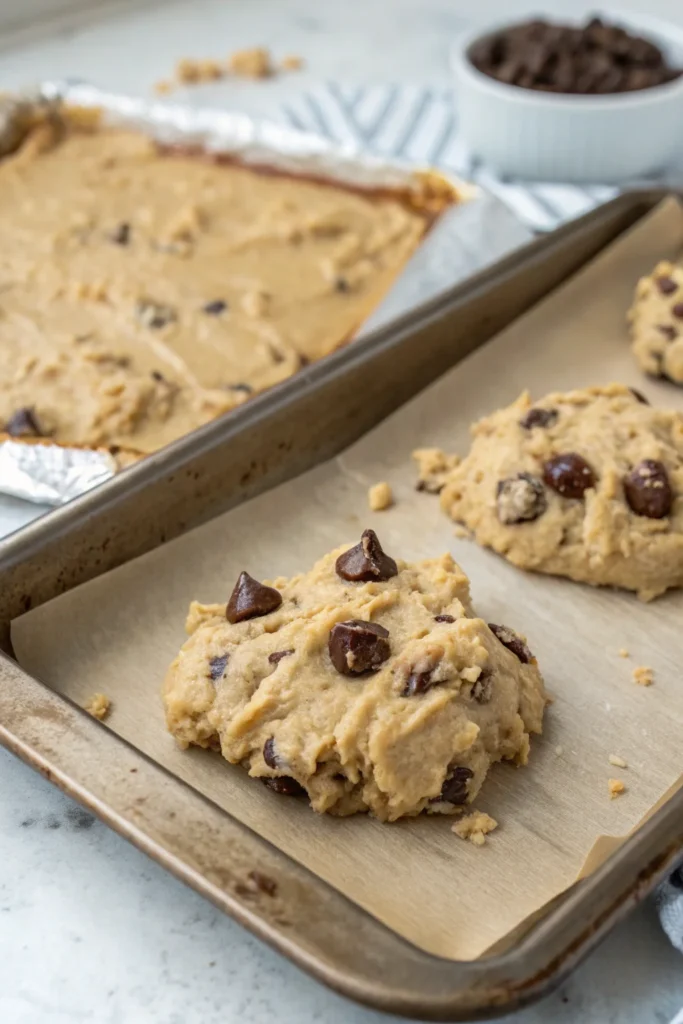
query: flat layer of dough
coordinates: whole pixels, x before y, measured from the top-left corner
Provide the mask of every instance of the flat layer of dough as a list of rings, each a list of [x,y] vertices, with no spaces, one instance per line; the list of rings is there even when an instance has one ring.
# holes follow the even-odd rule
[[[16,153],[0,162],[0,351],[4,360],[0,393],[0,427],[20,408],[33,408],[42,430],[59,442],[151,452],[293,374],[305,362],[322,357],[347,341],[383,296],[425,232],[429,218],[393,197],[379,198],[303,180],[264,174],[183,153],[164,153],[142,135],[115,130],[66,130],[47,122],[36,126]]]
[[[636,591],[646,601],[672,587],[683,586],[683,416],[679,413],[654,408],[640,400],[629,388],[616,384],[548,395],[533,404],[534,408],[558,413],[546,426],[524,427],[521,422],[533,406],[527,392],[511,405],[479,421],[472,427],[473,443],[469,455],[448,473],[441,494],[441,506],[453,519],[466,525],[480,544],[491,548],[521,568],[564,576],[594,585],[613,585]],[[634,513],[624,498],[623,478],[645,459],[663,462],[674,495],[671,514],[658,520]],[[552,456],[569,452],[582,456],[593,469],[597,483],[580,498],[563,497],[543,482],[543,466]],[[532,477],[541,489],[545,509],[533,521],[501,522],[498,495],[501,481],[513,479],[521,473]]]
[[[283,597],[277,610],[233,625],[226,620],[225,605],[191,605],[187,626],[191,635],[169,669],[163,692],[168,727],[181,745],[220,746],[224,758],[266,781],[285,776],[303,786],[315,811],[344,815],[367,810],[383,821],[422,812],[452,813],[476,796],[492,763],[506,757],[525,764],[529,749],[529,732],[540,732],[546,699],[542,679],[534,658],[525,663],[471,610],[468,580],[449,555],[411,565],[397,559],[398,574],[383,582],[347,582],[337,575],[334,563],[345,547],[323,557],[307,574],[271,582]],[[327,652],[331,627],[351,619],[375,622],[389,631],[390,656],[377,670],[358,676],[341,675]],[[458,805],[440,798],[443,785],[457,769],[466,776]],[[403,695],[411,674],[424,674],[433,680],[411,696]]]

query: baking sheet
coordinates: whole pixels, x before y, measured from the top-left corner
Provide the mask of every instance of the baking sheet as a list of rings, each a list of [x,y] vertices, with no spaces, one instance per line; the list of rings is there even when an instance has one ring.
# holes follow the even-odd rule
[[[343,186],[370,189],[395,189],[421,196],[425,189],[425,172],[404,162],[375,157],[352,145],[338,146],[321,137],[239,113],[179,104],[154,102],[104,91],[86,82],[57,80],[44,82],[38,89],[17,97],[7,96],[0,103],[0,153],[17,145],[17,126],[24,112],[39,104],[76,106],[104,111],[104,125],[122,126],[151,135],[163,144],[198,147],[208,152],[230,155],[248,166],[275,168],[285,173],[323,178]],[[438,174],[442,186],[452,188],[462,201],[446,208],[393,283],[386,296],[357,331],[354,341],[465,279],[530,240],[531,234],[498,199],[464,182]],[[0,442],[0,492],[42,504],[60,505],[114,475],[112,460],[105,451],[84,452],[65,448],[55,454],[47,444],[32,448],[10,442]],[[54,474],[55,459],[69,460],[68,471]]]
[[[512,399],[526,386],[538,397],[550,390],[618,380],[638,386],[655,402],[683,409],[683,391],[642,379],[631,359],[623,320],[636,279],[659,259],[677,255],[683,239],[683,210],[671,199],[544,302],[337,458],[143,557],[38,608],[13,624],[12,635],[19,662],[30,672],[81,705],[97,690],[113,698],[113,712],[105,724],[350,897],[401,935],[427,951],[456,959],[475,959],[572,882],[601,835],[625,836],[683,772],[683,700],[678,663],[683,592],[643,606],[634,596],[519,572],[492,553],[454,536],[453,526],[439,511],[437,499],[415,491],[410,452],[415,446],[438,445],[465,452],[471,420]],[[385,825],[364,817],[337,820],[314,815],[303,802],[282,800],[210,752],[177,750],[164,728],[159,689],[166,667],[184,639],[183,624],[189,599],[225,601],[242,567],[261,578],[298,572],[339,542],[354,542],[363,527],[374,526],[388,551],[412,560],[450,550],[471,576],[475,607],[488,620],[506,623],[527,633],[555,700],[548,712],[544,737],[533,740],[529,767],[495,766],[476,804],[501,823],[482,849],[453,836],[448,818],[425,818]],[[380,479],[390,480],[398,501],[393,509],[377,514],[367,510],[366,487]],[[654,668],[655,685],[642,689],[630,677],[637,663]],[[609,800],[607,779],[622,777],[628,791],[617,800]],[[608,765],[611,752],[628,760],[626,771]],[[630,660],[617,657],[622,646],[632,651]]]

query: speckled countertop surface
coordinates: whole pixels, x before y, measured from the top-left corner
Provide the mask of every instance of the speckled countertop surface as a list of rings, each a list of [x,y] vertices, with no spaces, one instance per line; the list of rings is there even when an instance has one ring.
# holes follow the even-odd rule
[[[321,987],[252,937],[4,751],[0,750],[0,1024],[227,1024],[304,1024],[318,1020],[327,1024],[380,1024],[390,1018],[356,1007]],[[5,89],[53,75],[78,75],[116,89],[144,91],[182,56],[217,57],[243,45],[269,44],[279,53],[301,53],[309,64],[305,72],[268,83],[209,86],[193,94],[192,99],[260,112],[272,111],[283,97],[322,78],[361,82],[368,80],[447,81],[447,42],[470,21],[471,5],[457,0],[317,0],[197,0],[160,7],[127,3],[98,20],[56,21],[42,40],[31,37],[35,27],[13,42],[5,35],[0,60],[0,84]],[[514,1017],[519,1024],[666,1024],[683,1004],[683,961],[663,937],[651,904],[640,908],[554,996]],[[526,11],[521,0],[482,0],[475,7],[482,20]],[[31,513],[20,502],[2,502],[0,533],[18,527]],[[648,13],[683,20],[679,0],[649,0]],[[593,6],[562,1],[533,6],[555,12]],[[69,0],[42,1],[42,8],[55,11]],[[0,19],[16,4],[0,0]],[[27,10],[38,0],[26,0]]]

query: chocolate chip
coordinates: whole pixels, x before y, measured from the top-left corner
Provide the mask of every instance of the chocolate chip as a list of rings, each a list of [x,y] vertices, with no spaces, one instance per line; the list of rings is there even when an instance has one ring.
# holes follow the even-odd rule
[[[569,452],[556,455],[545,463],[543,470],[543,478],[546,484],[552,488],[563,497],[578,499],[583,497],[586,490],[595,486],[596,480],[594,473],[591,467],[583,457],[573,452]]]
[[[471,691],[471,696],[478,704],[485,704],[489,702],[492,696],[493,686],[493,678],[491,672],[486,669],[481,672],[479,677],[472,686]]]
[[[363,532],[360,543],[340,555],[336,561],[335,568],[338,575],[344,580],[365,582],[370,581],[382,582],[397,575],[398,569],[395,560],[385,554],[377,536],[373,530],[369,529]]]
[[[240,575],[230,597],[226,610],[226,618],[233,624],[249,619],[265,615],[277,609],[282,603],[282,596],[276,589],[262,584],[243,571]]]
[[[121,246],[127,246],[130,241],[130,235],[131,231],[130,224],[126,222],[121,222],[111,233],[109,237],[112,242]]]
[[[278,776],[276,777],[260,777],[260,781],[268,788],[279,795],[293,796],[297,797],[307,795],[304,787],[293,778],[288,776]]]
[[[216,656],[210,659],[209,663],[210,673],[210,678],[215,681],[222,677],[225,671],[226,666],[229,659],[229,654],[225,653],[224,655]]]
[[[150,375],[156,382],[160,383],[165,381],[165,377],[160,371],[156,370],[152,370]]]
[[[540,479],[527,473],[520,473],[515,476],[499,481],[497,487],[497,496],[496,503],[498,520],[505,525],[513,525],[538,519],[546,510],[547,504],[544,487]]]
[[[36,417],[34,409],[30,407],[23,407],[14,412],[5,425],[5,430],[11,437],[40,437],[44,435]]]
[[[136,314],[137,318],[143,326],[153,329],[160,329],[177,319],[175,310],[171,307],[163,304],[158,303],[152,300],[145,299],[139,301],[136,306]]]
[[[294,649],[288,649],[286,650],[276,651],[269,654],[268,659],[269,663],[275,665],[279,663],[282,659],[294,653]]]
[[[448,614],[440,614],[434,617],[435,622],[444,623],[452,623],[456,620],[454,617]]]
[[[528,647],[519,635],[508,627],[489,623],[489,627],[501,644],[517,656],[520,661],[525,664],[529,664],[535,660]]]
[[[412,672],[409,676],[401,695],[407,697],[418,695],[424,693],[433,685],[432,680],[432,671],[428,671],[420,673]]]
[[[271,768],[275,770],[282,769],[285,765],[281,758],[280,759],[276,751],[274,738],[270,737],[266,741],[263,748],[263,757],[266,764]]]
[[[677,291],[677,283],[671,278],[666,276],[662,276],[655,279],[655,282],[661,294],[666,295],[670,295]]]
[[[654,519],[662,519],[669,515],[673,502],[673,494],[666,469],[662,462],[648,459],[640,462],[624,480],[624,491],[627,503],[635,514]]]
[[[672,312],[674,316],[680,319],[683,319],[683,303],[676,303],[672,308]]]
[[[675,327],[671,325],[657,325],[657,329],[667,340],[672,341],[676,339],[678,335]]]
[[[583,27],[558,24],[538,19],[511,26],[476,41],[469,49],[470,62],[481,72],[506,84],[553,93],[600,94],[622,92],[653,87],[679,77],[681,72],[669,66],[662,50],[647,39],[632,34],[619,26],[607,24],[595,17]]]
[[[555,423],[559,415],[558,411],[554,409],[531,408],[520,421],[520,426],[526,429],[531,429],[535,427],[545,428]]]
[[[218,316],[228,308],[227,302],[220,299],[207,302],[203,307],[203,312],[209,315]]]
[[[247,394],[251,394],[254,390],[252,386],[246,383],[240,383],[230,384],[226,385],[227,388],[234,391],[243,392]]]
[[[362,620],[348,620],[335,624],[329,632],[328,648],[331,660],[336,670],[345,675],[359,675],[372,670],[377,670],[390,656],[389,632],[379,624]]]
[[[348,280],[343,276],[337,276],[334,282],[334,286],[336,291],[342,293],[347,293],[351,291],[351,288]]]
[[[444,782],[440,793],[437,799],[443,801],[456,805],[461,805],[466,803],[468,794],[468,782],[472,779],[474,774],[472,770],[463,766],[458,766],[453,769]]]
[[[648,399],[642,392],[630,386],[629,390],[639,403],[646,405],[650,404]]]

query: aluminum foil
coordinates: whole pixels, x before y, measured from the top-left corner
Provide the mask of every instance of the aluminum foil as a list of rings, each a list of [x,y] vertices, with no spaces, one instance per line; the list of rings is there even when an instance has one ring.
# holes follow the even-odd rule
[[[52,444],[29,443],[7,440],[0,444],[0,482],[3,493],[39,504],[58,505],[66,502],[112,477],[118,469],[114,458],[106,452],[86,449],[73,449]]]
[[[33,92],[3,99],[0,105],[0,155],[10,151],[18,142],[17,135],[25,114],[37,105],[58,107],[62,104],[102,110],[104,124],[139,129],[165,145],[180,144],[230,155],[251,166],[265,166],[289,173],[318,177],[348,186],[424,191],[424,169],[373,156],[352,145],[340,146],[318,136],[238,113],[156,102],[110,93],[82,81],[46,81]],[[385,299],[359,331],[358,337],[435,297],[530,240],[531,235],[504,204],[492,196],[456,178],[438,175],[449,182],[462,201],[442,214]],[[117,470],[113,459],[104,452],[7,441],[0,444],[0,493],[42,504],[62,504],[109,478]]]

